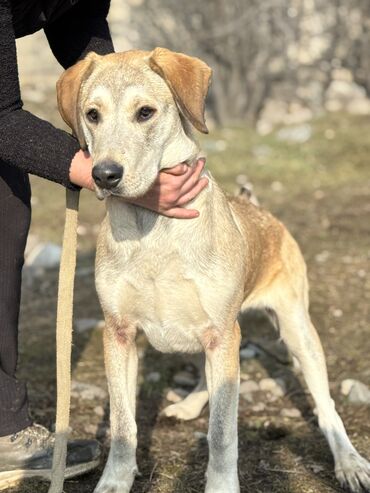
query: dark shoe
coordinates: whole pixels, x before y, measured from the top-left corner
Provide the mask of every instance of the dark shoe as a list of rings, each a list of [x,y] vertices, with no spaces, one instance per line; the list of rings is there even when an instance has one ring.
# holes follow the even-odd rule
[[[35,424],[34,425],[12,435],[0,437],[0,490],[7,488],[23,478],[29,478],[36,477],[50,480],[51,476],[53,448],[55,436],[42,426]],[[99,464],[100,452],[100,448],[98,442],[91,440],[74,440],[68,442],[67,463],[65,478],[69,478],[83,474],[95,468]]]

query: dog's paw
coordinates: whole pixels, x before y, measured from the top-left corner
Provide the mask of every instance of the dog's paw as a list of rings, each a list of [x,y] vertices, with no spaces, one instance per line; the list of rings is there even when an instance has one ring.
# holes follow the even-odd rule
[[[180,401],[180,402],[170,405],[164,409],[161,413],[164,416],[169,417],[173,417],[179,420],[192,420],[197,418],[200,414],[202,409],[197,406],[192,406],[184,401]]]
[[[129,493],[131,488],[129,486],[126,482],[121,482],[105,481],[103,482],[98,484],[94,491],[94,493]]]
[[[224,470],[223,473],[215,472],[208,470],[206,475],[207,479],[205,493],[240,493],[240,489],[238,477],[236,472],[227,474]]]
[[[337,462],[335,469],[336,476],[342,487],[346,488],[353,493],[357,493],[370,492],[370,463],[356,452],[351,452],[340,460]]]

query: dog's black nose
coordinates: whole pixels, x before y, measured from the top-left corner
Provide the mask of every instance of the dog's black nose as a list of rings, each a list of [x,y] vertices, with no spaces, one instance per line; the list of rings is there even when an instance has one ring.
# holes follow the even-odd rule
[[[92,175],[95,182],[98,187],[105,189],[111,189],[117,186],[122,178],[123,174],[123,167],[113,162],[103,162],[94,166],[92,171]]]

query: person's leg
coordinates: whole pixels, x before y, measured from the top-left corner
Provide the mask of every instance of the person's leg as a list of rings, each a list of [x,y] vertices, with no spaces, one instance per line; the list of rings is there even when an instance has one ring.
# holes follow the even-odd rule
[[[18,381],[15,377],[18,353],[18,323],[21,288],[21,274],[23,263],[25,246],[29,228],[31,215],[30,198],[30,187],[28,175],[16,168],[0,162],[0,437],[14,433],[25,428],[31,424],[28,412],[28,403],[25,383]]]
[[[18,324],[21,284],[21,275],[25,245],[30,223],[30,189],[28,176],[15,168],[6,165],[0,161],[0,492],[8,488],[20,479],[34,477],[50,479],[51,472],[54,435],[41,425],[31,423],[28,413],[28,402],[25,384],[18,381],[15,377],[18,353]],[[73,440],[68,443],[66,478],[76,476],[92,470],[99,464],[100,452],[99,444],[94,440]]]

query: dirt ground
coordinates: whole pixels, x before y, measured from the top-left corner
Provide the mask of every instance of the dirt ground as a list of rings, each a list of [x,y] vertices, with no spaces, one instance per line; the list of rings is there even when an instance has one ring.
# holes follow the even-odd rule
[[[370,123],[366,118],[332,114],[311,122],[312,136],[307,143],[282,142],[275,135],[260,137],[251,129],[234,128],[214,131],[204,142],[210,168],[230,192],[234,192],[236,176],[247,173],[262,204],[285,222],[300,244],[308,265],[311,290],[311,315],[321,337],[326,354],[332,393],[350,436],[358,450],[370,459],[370,407],[348,404],[339,387],[343,379],[352,377],[370,385],[370,346],[369,329],[370,285],[369,272],[370,250],[370,142],[369,137]],[[286,361],[264,353],[260,357],[242,361],[242,372],[257,381],[266,376],[283,377],[288,384],[288,395],[272,403],[264,398],[265,409],[253,413],[249,402],[241,398],[239,412],[239,467],[242,493],[330,493],[342,491],[334,477],[332,459],[327,444],[317,428],[311,399],[301,378]],[[139,433],[138,462],[141,474],[136,480],[132,492],[137,493],[199,493],[203,491],[208,445],[198,432],[207,433],[208,409],[197,420],[184,423],[161,418],[160,412],[166,404],[166,390],[174,386],[172,380],[175,373],[187,365],[180,357],[159,354],[149,347],[144,338],[140,338],[140,389],[137,412]],[[57,272],[50,271],[24,285],[21,322],[21,348],[19,376],[28,381],[33,417],[45,426],[52,426],[55,419],[55,351],[54,336]],[[79,265],[75,293],[75,318],[102,318],[94,288],[93,273],[94,242],[103,207],[92,195],[85,192],[82,203]],[[63,218],[63,193],[57,187],[35,179],[33,183],[34,193],[33,234],[44,240],[60,241]],[[102,356],[101,328],[74,335],[73,379],[106,387]],[[108,401],[103,399],[92,401],[73,399],[71,414],[73,436],[92,438],[97,435],[106,456],[109,446]],[[243,347],[250,341],[263,345],[277,337],[272,328],[260,314],[253,313],[242,318]],[[102,470],[103,464],[96,472],[66,483],[65,492],[92,492]],[[46,483],[25,482],[7,491],[11,493],[47,492]],[[298,407],[303,418],[293,419],[280,416],[281,408]],[[144,376],[153,371],[159,372],[162,378],[156,383],[149,383]]]

